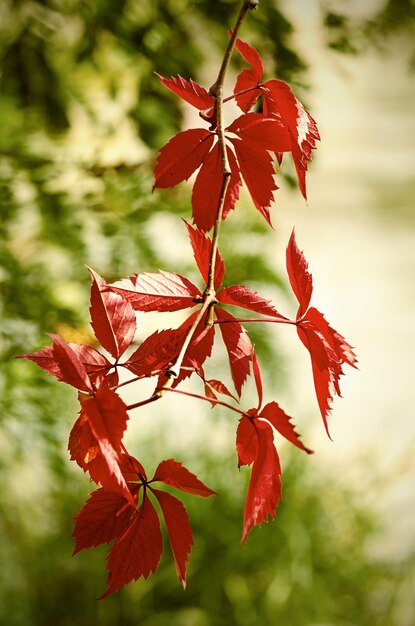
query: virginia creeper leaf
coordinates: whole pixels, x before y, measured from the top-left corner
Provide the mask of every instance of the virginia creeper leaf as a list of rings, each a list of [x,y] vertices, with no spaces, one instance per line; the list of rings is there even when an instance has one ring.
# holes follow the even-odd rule
[[[152,488],[152,491],[156,497],[160,505],[166,525],[167,530],[174,558],[177,575],[184,588],[186,587],[186,572],[188,556],[194,543],[188,514],[182,503],[176,498],[168,493],[158,490]]]
[[[81,406],[81,413],[71,432],[69,440],[69,447],[71,458],[77,462],[84,471],[88,470],[93,481],[99,483],[105,488],[123,493],[128,500],[134,503],[120,466],[120,460],[122,453],[122,439],[128,418],[125,404],[115,392],[105,387],[97,390],[96,395],[92,398],[85,400]]]
[[[202,295],[198,288],[186,278],[175,273],[167,272],[161,270],[157,273],[146,273],[138,274],[130,279],[116,282],[110,287],[129,300],[135,310],[146,311],[174,311],[183,309],[194,306],[197,302],[193,299],[200,300]]]
[[[252,112],[238,117],[226,130],[235,133],[241,138],[259,144],[261,148],[271,151],[278,152],[291,151],[291,146],[290,135],[278,117],[269,118],[265,117],[261,114]]]
[[[170,141],[161,148],[154,171],[155,175],[155,180],[154,187],[161,188],[166,188],[174,186],[183,181],[188,179],[197,168],[205,161],[206,157],[210,150],[214,140],[215,135],[205,129],[196,128],[183,131],[174,136]]]
[[[159,464],[154,475],[153,480],[162,482],[185,492],[204,497],[208,497],[212,495],[216,495],[216,493],[207,487],[192,473],[181,464],[173,459],[168,459],[170,460],[163,461]]]
[[[37,365],[56,378],[60,381],[64,380],[58,364],[55,359],[52,346],[47,346],[34,353],[29,353],[17,356],[17,358],[22,358],[30,360],[37,364]]]
[[[216,308],[216,314],[219,322],[224,322],[219,324],[225,346],[228,353],[229,360],[232,377],[238,397],[240,396],[242,387],[246,379],[250,372],[250,366],[253,348],[250,340],[244,328],[235,319],[232,315],[222,309]]]
[[[134,337],[136,329],[136,320],[134,311],[130,303],[117,293],[108,290],[108,285],[94,270],[89,269],[92,277],[91,296],[91,305],[90,309],[91,317],[91,324],[96,337],[101,344],[114,358],[118,359],[125,351],[129,346]]]
[[[341,361],[331,347],[320,333],[310,325],[300,323],[297,327],[298,334],[302,342],[309,352],[311,359],[315,390],[320,410],[326,431],[330,438],[327,419],[331,410],[331,405],[334,394],[340,395],[339,382],[339,378],[342,373]]]
[[[230,140],[233,144],[241,173],[256,208],[263,215],[267,222],[271,225],[269,208],[274,200],[273,191],[277,189],[274,180],[274,171],[271,158],[266,149],[261,147],[259,143],[246,139],[235,139],[231,138]]]
[[[236,445],[238,457],[238,468],[244,465],[252,465],[258,454],[258,436],[253,421],[244,414],[240,420],[238,425],[236,439]]]
[[[272,428],[265,422],[255,420],[255,428],[257,439],[257,454],[254,460],[244,510],[244,524],[242,538],[242,542],[245,543],[249,533],[254,524],[260,526],[262,522],[266,521],[268,516],[275,517],[276,509],[282,493],[280,476],[281,470],[278,454],[274,445]],[[251,450],[255,447],[251,445]]]
[[[53,357],[61,373],[62,380],[76,388],[87,393],[93,392],[93,387],[85,368],[76,351],[60,337],[54,334],[49,334],[53,342]]]
[[[121,494],[101,488],[91,493],[87,502],[75,518],[76,522],[73,534],[76,543],[73,555],[86,548],[93,547],[103,544],[108,543],[125,532],[129,525],[132,516],[135,512],[135,508],[131,506]]]
[[[125,367],[138,376],[151,376],[160,373],[170,363],[177,357],[185,337],[185,330],[180,328],[178,329],[169,329],[157,331],[145,339],[143,342],[131,356],[125,364]]]
[[[212,95],[207,92],[205,88],[201,86],[192,80],[188,81],[180,76],[176,78],[172,77],[169,79],[162,76],[155,72],[156,76],[162,83],[166,87],[176,94],[184,100],[198,109],[203,110],[214,106],[215,101]]]
[[[352,348],[341,334],[339,333],[330,326],[324,317],[322,313],[313,307],[310,307],[306,314],[305,319],[313,325],[324,338],[336,354],[340,360],[356,368],[357,358]]]
[[[211,239],[203,232],[197,228],[193,228],[185,221],[195,260],[199,270],[206,284],[207,284],[212,243]],[[216,252],[215,262],[214,283],[215,290],[218,290],[223,280],[225,273],[225,264],[218,250]]]
[[[298,181],[302,195],[306,198],[306,173],[308,166],[308,162],[311,158],[311,152],[316,146],[316,142],[320,137],[315,120],[311,116],[294,95],[291,90],[288,84],[283,81],[275,80],[270,80],[262,85],[266,91],[264,112],[268,115],[275,115],[280,116],[281,120],[286,127],[291,136],[291,150],[297,173]]]
[[[267,404],[260,412],[259,417],[264,418],[284,437],[293,444],[309,454],[313,453],[310,449],[306,448],[300,440],[299,436],[291,422],[291,418],[280,408],[277,402],[274,401]]]
[[[241,285],[237,285],[224,288],[219,292],[218,297],[220,303],[236,306],[265,315],[281,319],[287,319],[279,313],[275,307],[271,304],[270,300],[265,299],[256,292],[252,291],[246,287]]]
[[[298,249],[295,238],[295,233],[293,229],[286,252],[286,262],[287,270],[291,286],[299,303],[297,315],[297,319],[300,319],[305,313],[309,305],[313,290],[312,277],[308,270],[308,266],[303,253]]]
[[[98,599],[103,599],[123,586],[133,580],[137,580],[141,577],[147,579],[150,574],[156,571],[162,552],[162,538],[158,516],[149,498],[145,497],[127,530],[116,540],[109,553],[107,561],[108,578],[106,592]]]

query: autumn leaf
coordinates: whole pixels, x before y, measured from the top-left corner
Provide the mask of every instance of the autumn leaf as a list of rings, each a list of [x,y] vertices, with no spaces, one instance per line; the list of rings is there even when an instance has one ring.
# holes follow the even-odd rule
[[[195,306],[200,299],[202,295],[198,288],[186,278],[177,274],[160,270],[158,273],[146,273],[138,274],[130,279],[119,281],[111,285],[112,289],[127,299],[135,310],[146,311],[174,311]]]
[[[218,319],[221,332],[222,336],[228,355],[232,377],[237,394],[240,396],[243,384],[250,373],[250,367],[252,356],[253,347],[248,335],[245,330],[237,320],[229,313],[222,309],[216,309],[216,314]]]
[[[260,96],[263,96],[263,113],[265,117],[277,118],[284,127],[289,138],[290,148],[297,173],[298,181],[301,193],[306,199],[306,174],[308,166],[308,162],[312,157],[312,150],[316,148],[316,143],[320,138],[316,122],[295,96],[288,84],[283,81],[274,79],[262,82],[263,66],[258,52],[251,46],[238,38],[236,42],[236,49],[251,67],[251,70],[243,70],[238,76],[234,90],[235,99],[238,105],[244,113],[248,113],[255,104]],[[274,150],[280,163],[283,150]]]
[[[195,475],[188,470],[180,463],[172,459],[160,462],[154,474],[153,480],[161,482],[185,492],[204,497],[208,497],[216,494],[202,483]]]
[[[172,77],[169,79],[162,76],[156,72],[157,77],[163,85],[176,94],[181,98],[193,106],[200,110],[203,110],[213,106],[215,101],[212,95],[207,92],[205,88],[201,86],[192,80],[188,81],[180,76],[176,78]]]
[[[71,432],[68,446],[71,456],[84,471],[89,471],[91,477],[94,482],[99,483],[105,488],[119,492],[132,501],[131,495],[121,469],[120,461],[123,450],[122,441],[128,418],[126,406],[116,393],[106,388],[102,388],[96,391],[95,396],[84,401],[81,405],[80,415]]]
[[[308,265],[303,253],[298,248],[293,230],[287,249],[286,257],[288,277],[299,304],[296,321],[299,338],[310,353],[315,390],[324,425],[329,437],[328,418],[331,411],[332,400],[335,395],[341,396],[339,381],[343,371],[343,364],[347,364],[355,368],[357,361],[354,351],[342,335],[332,328],[318,310],[309,306],[313,290],[312,277],[308,269]]]
[[[215,494],[179,462],[170,459],[159,464],[153,478],[148,481],[144,469],[137,459],[123,453],[120,457],[119,466],[127,483],[129,491],[129,498],[108,488],[101,488],[92,493],[84,506],[75,518],[75,526],[73,535],[76,541],[74,554],[83,549],[114,542],[109,551],[107,561],[108,578],[106,591],[99,599],[106,597],[128,583],[155,572],[162,552],[162,539],[159,520],[149,496],[150,493],[156,498],[161,508],[173,554],[177,574],[181,583],[185,588],[187,563],[193,540],[188,513],[183,505],[176,497],[153,487],[153,482],[161,482],[182,491],[204,497],[208,497]],[[142,490],[142,499],[139,508],[135,505]]]
[[[156,497],[160,505],[166,525],[170,543],[174,558],[177,576],[185,589],[186,586],[186,573],[188,557],[194,542],[188,514],[182,503],[176,498],[170,494],[153,488],[152,491]]]
[[[136,330],[136,320],[134,311],[130,303],[118,294],[109,290],[106,282],[93,270],[89,268],[92,277],[91,296],[91,305],[90,309],[91,317],[91,325],[94,331],[96,337],[101,344],[113,357],[117,359],[126,351],[134,337]]]
[[[106,591],[99,599],[103,599],[126,584],[141,577],[147,579],[150,574],[156,571],[162,552],[162,538],[158,516],[150,500],[146,496],[138,509],[126,531],[116,540],[108,554],[107,563],[108,578]]]
[[[275,517],[276,509],[282,494],[281,479],[281,469],[278,454],[274,444],[272,427],[265,422],[258,419],[250,421],[247,416],[243,416],[239,423],[237,434],[237,446],[239,465],[253,465],[245,503],[244,514],[244,523],[242,537],[242,543],[246,542],[249,532],[255,524],[259,526],[270,516]]]
[[[93,387],[83,363],[75,350],[60,337],[54,334],[49,334],[53,342],[53,348],[52,350],[53,358],[57,364],[61,376],[61,380],[69,384],[79,390],[88,393],[93,392]]]
[[[130,505],[122,494],[101,488],[90,494],[89,498],[84,506],[75,518],[76,522],[73,536],[76,541],[73,555],[84,549],[97,546],[111,542],[114,538],[120,536],[127,530],[131,518],[136,509]]]

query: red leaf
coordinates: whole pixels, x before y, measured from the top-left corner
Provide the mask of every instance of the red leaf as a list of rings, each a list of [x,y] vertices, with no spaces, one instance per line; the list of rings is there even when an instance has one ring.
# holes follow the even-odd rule
[[[68,343],[68,344],[77,355],[85,367],[89,378],[97,388],[102,386],[104,384],[117,384],[117,382],[112,383],[114,377],[118,380],[118,374],[115,370],[109,374],[110,370],[113,366],[105,356],[90,346],[83,344]]]
[[[77,353],[60,337],[54,334],[49,334],[53,342],[53,357],[59,368],[61,375],[61,380],[84,392],[89,393],[93,392],[93,387],[85,368]]]
[[[211,239],[203,232],[197,228],[193,228],[185,221],[194,255],[194,257],[200,272],[206,284],[207,284],[208,280],[209,264],[212,245]],[[216,252],[215,262],[214,283],[215,290],[218,290],[223,280],[225,273],[225,264],[218,250]]]
[[[205,381],[205,388],[206,390],[206,386],[216,391],[217,392],[227,396],[237,401],[237,399],[227,388],[223,382],[215,379],[210,379]]]
[[[254,378],[257,390],[258,398],[258,406],[257,410],[258,412],[262,404],[263,396],[263,389],[261,372],[258,360],[254,350],[252,356],[253,371]]]
[[[281,121],[277,117],[269,118],[265,117],[261,114],[252,112],[238,117],[226,130],[237,134],[241,139],[251,141],[260,145],[261,148],[271,151],[278,152],[291,151],[291,142],[289,133]]]
[[[331,405],[334,394],[340,395],[339,382],[340,375],[342,374],[341,361],[331,347],[320,333],[310,325],[301,323],[297,327],[298,334],[302,342],[309,352],[311,357],[315,390],[320,410],[327,434],[330,438],[327,419],[331,410]]]
[[[223,180],[222,167],[219,144],[216,143],[204,162],[197,176],[193,187],[192,196],[192,216],[195,224],[201,231],[208,231],[213,227],[216,217]]]
[[[108,290],[108,285],[98,274],[89,268],[92,277],[91,296],[91,324],[96,337],[101,344],[114,358],[118,359],[125,351],[129,346],[134,337],[136,329],[136,320],[134,311],[130,303],[118,294]]]
[[[174,273],[160,271],[157,273],[146,273],[138,274],[134,277],[130,279],[116,282],[110,287],[129,300],[135,310],[146,311],[175,311],[195,306],[196,302],[193,299],[200,299],[202,295],[198,288],[186,278]]]
[[[159,373],[165,369],[168,364],[172,363],[179,353],[185,337],[185,331],[181,328],[177,329],[169,329],[157,331],[145,339],[144,341],[125,363],[125,367],[138,376],[151,376]]]
[[[220,197],[223,184],[222,159],[221,159],[219,143],[216,143],[204,162],[196,178],[192,193],[192,214],[194,222],[199,229],[203,231],[207,231],[211,229],[215,222]],[[229,212],[234,208],[235,204],[239,197],[239,190],[241,183],[238,166],[234,155],[228,146],[227,152],[231,173],[230,180],[225,198],[224,208],[222,217],[225,219]]]
[[[236,306],[265,315],[275,317],[281,319],[287,319],[279,313],[271,303],[271,301],[264,298],[256,292],[252,291],[246,287],[241,285],[237,285],[222,289],[218,295],[218,298],[221,304],[226,304]]]
[[[128,418],[125,404],[116,393],[106,388],[100,388],[94,397],[84,401],[81,406],[81,413],[71,432],[68,446],[71,454],[71,458],[77,462],[84,471],[88,470],[93,481],[99,483],[105,488],[123,493],[128,500],[134,503],[120,466],[120,460],[122,453],[122,439]]]
[[[213,325],[205,325],[205,319],[203,318],[199,323],[195,330],[192,338],[185,355],[182,365],[184,367],[194,367],[196,363],[198,367],[202,367],[206,359],[211,355],[214,339],[214,334],[215,330]],[[181,325],[180,329],[187,331],[191,326],[199,313],[194,313]],[[175,384],[191,374],[187,370],[182,369],[179,377],[176,379]]]
[[[305,313],[309,305],[313,290],[312,277],[308,270],[308,266],[303,253],[298,249],[295,238],[295,233],[293,229],[287,248],[286,255],[286,265],[290,283],[299,303],[299,308],[297,314],[297,319],[300,319]]]
[[[110,491],[100,488],[90,494],[89,498],[84,506],[75,518],[76,522],[73,534],[76,543],[73,555],[86,548],[93,547],[103,544],[108,543],[125,532],[135,511],[135,510],[126,500],[121,494]]]
[[[273,191],[277,189],[274,180],[274,171],[271,158],[267,151],[258,144],[250,140],[230,139],[234,146],[241,173],[256,208],[265,218],[267,222],[271,225],[269,209],[274,200]]]
[[[258,84],[261,79],[263,74],[263,66],[261,58],[257,50],[252,46],[238,38],[237,37],[235,44],[235,48],[253,69],[256,75]]]
[[[142,575],[146,580],[150,574],[156,571],[162,552],[162,539],[158,517],[156,512],[148,497],[145,497],[128,528],[121,537],[119,537],[110,550],[107,561],[108,578],[106,592],[98,599],[103,599],[123,586],[133,580],[138,580]]]
[[[229,359],[232,377],[238,396],[240,396],[242,387],[246,379],[250,372],[250,366],[253,348],[250,340],[245,330],[238,321],[231,323],[235,318],[226,311],[216,308],[216,314],[219,322],[226,322],[219,324],[225,346],[227,350]]]
[[[291,422],[291,418],[279,407],[278,403],[274,401],[267,404],[260,412],[259,418],[264,418],[285,438],[299,448],[309,454],[313,453],[310,449],[306,448],[300,440],[299,436]]]
[[[160,505],[166,525],[169,538],[174,558],[177,575],[184,588],[186,585],[186,572],[188,556],[194,543],[188,514],[182,503],[176,498],[170,494],[156,489],[152,489]]]
[[[291,136],[291,149],[296,170],[300,189],[305,199],[306,197],[306,188],[305,177],[308,166],[307,162],[311,159],[311,152],[316,146],[316,141],[320,139],[316,123],[308,112],[294,95],[291,90],[288,84],[283,81],[275,80],[270,80],[263,84],[265,102],[264,113],[267,115],[277,115],[285,125]]]
[[[352,348],[341,334],[339,333],[330,326],[324,317],[323,314],[313,307],[310,307],[304,319],[311,322],[318,331],[324,338],[342,362],[349,364],[351,366],[356,368],[357,358]]]
[[[141,463],[134,457],[133,457],[127,453],[125,453],[120,456],[119,464],[124,477],[127,482],[147,481],[147,478],[145,470]]]
[[[278,454],[274,446],[272,429],[267,423],[255,420],[255,426],[258,444],[257,454],[254,461],[244,509],[244,525],[242,537],[242,542],[245,543],[248,535],[254,524],[261,525],[261,523],[267,520],[268,515],[275,517],[276,509],[282,493],[280,476],[281,471]]]
[[[171,459],[160,462],[157,468],[152,481],[159,481],[181,490],[185,492],[204,497],[208,497],[212,495],[216,495],[216,493],[207,487],[192,473],[184,467],[181,463]]]
[[[17,358],[21,358],[30,360],[37,364],[37,365],[56,378],[60,381],[64,380],[58,364],[54,357],[53,348],[52,346],[47,346],[34,353],[29,353],[17,356]]]
[[[236,445],[238,457],[238,468],[244,465],[251,465],[255,460],[258,454],[258,436],[253,421],[244,415],[240,420],[238,425],[236,439]]]
[[[176,94],[184,100],[198,109],[203,110],[214,106],[215,101],[212,95],[207,92],[205,88],[201,86],[192,80],[188,81],[180,76],[176,78],[172,77],[169,79],[162,76],[156,72],[156,76],[162,83],[166,87]]]
[[[249,111],[256,102],[261,94],[260,88],[255,89],[260,83],[263,73],[263,67],[261,59],[256,49],[237,37],[235,47],[241,55],[248,63],[252,69],[245,69],[238,75],[234,90],[234,94],[238,94],[240,91],[244,91],[248,89],[252,89],[252,91],[240,95],[236,95],[235,99],[239,107],[245,112]]]
[[[188,179],[192,174],[205,160],[214,140],[215,135],[209,131],[205,129],[196,128],[183,131],[174,136],[170,141],[161,148],[154,171],[155,177],[154,187],[161,188],[166,188],[174,186],[183,181]]]
[[[230,167],[231,171],[231,174],[226,194],[225,199],[224,207],[222,217],[225,220],[231,210],[234,209],[235,205],[239,198],[239,194],[242,183],[240,175],[238,163],[232,150],[227,146],[227,154]]]
[[[258,87],[257,89],[258,81],[257,72],[253,69],[244,69],[237,77],[233,92],[235,95],[236,102],[240,109],[246,113],[253,107],[262,93],[262,90]]]

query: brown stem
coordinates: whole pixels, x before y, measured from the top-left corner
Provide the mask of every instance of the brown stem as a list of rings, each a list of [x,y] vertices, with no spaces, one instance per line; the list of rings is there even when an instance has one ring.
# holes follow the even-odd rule
[[[247,11],[256,7],[258,2],[254,0],[244,0],[238,16],[215,83],[211,86],[209,91],[215,98],[215,115],[222,165],[222,171],[223,179],[212,237],[212,245],[210,257],[207,286],[205,292],[206,296],[214,293],[214,276],[220,226],[225,202],[227,189],[229,184],[231,173],[227,152],[225,138],[223,114],[223,90],[225,77],[227,72],[237,36],[239,30]]]
[[[166,376],[168,376],[171,381],[179,376],[181,365],[194,333],[199,323],[209,308],[216,300],[215,294],[207,294],[202,306],[197,316],[188,331],[180,351],[172,367],[166,372]]]
[[[237,19],[216,80],[210,89],[210,93],[215,97],[215,113],[222,164],[222,170],[223,178],[212,238],[212,244],[209,262],[208,278],[206,287],[203,297],[203,305],[192,325],[189,329],[179,354],[173,365],[167,373],[168,379],[165,386],[161,390],[155,391],[158,397],[163,393],[163,389],[170,388],[174,379],[178,377],[183,360],[197,326],[208,310],[207,323],[213,324],[212,312],[216,297],[214,285],[214,277],[220,225],[224,207],[227,189],[229,184],[231,173],[226,147],[223,116],[223,89],[225,76],[228,69],[231,56],[239,29],[247,11],[255,7],[258,2],[244,0]]]
[[[216,81],[210,88],[210,92],[215,98],[215,105],[214,109],[221,157],[223,178],[212,237],[212,244],[209,262],[208,278],[206,288],[203,294],[203,304],[195,320],[187,332],[180,351],[171,368],[166,372],[167,380],[164,386],[155,390],[151,400],[156,400],[162,397],[167,390],[171,389],[174,380],[179,376],[182,363],[195,331],[200,322],[207,312],[206,324],[213,324],[213,306],[217,302],[214,284],[215,267],[220,225],[224,208],[226,195],[231,175],[231,171],[227,154],[224,129],[223,110],[223,92],[224,82],[239,29],[248,10],[255,9],[258,4],[258,0],[243,0],[242,5],[229,41]],[[132,406],[135,408],[149,401],[145,401]]]

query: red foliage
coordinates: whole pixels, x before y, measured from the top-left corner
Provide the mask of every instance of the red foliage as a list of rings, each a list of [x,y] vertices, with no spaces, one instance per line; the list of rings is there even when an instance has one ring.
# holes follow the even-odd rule
[[[196,373],[203,383],[204,395],[195,396],[234,411],[240,416],[236,437],[238,466],[252,466],[244,511],[242,542],[246,541],[251,528],[274,516],[281,496],[281,469],[274,436],[281,436],[308,454],[290,418],[273,399],[262,407],[264,392],[259,362],[243,322],[251,320],[295,325],[300,339],[310,353],[317,399],[326,429],[333,395],[340,394],[339,381],[345,363],[355,367],[356,358],[348,342],[328,324],[322,313],[310,305],[313,289],[312,279],[304,254],[298,250],[293,232],[287,248],[286,263],[290,284],[299,304],[295,321],[281,314],[272,301],[243,285],[224,286],[226,267],[218,248],[219,215],[225,218],[237,202],[243,180],[259,213],[271,224],[270,210],[276,188],[274,162],[281,163],[283,152],[291,152],[297,172],[300,191],[306,196],[305,179],[308,163],[319,135],[314,121],[283,80],[262,81],[263,65],[257,50],[237,38],[236,49],[250,66],[238,75],[232,98],[243,112],[225,129],[226,147],[220,142],[215,96],[190,79],[158,77],[162,84],[199,111],[202,118],[210,124],[209,129],[199,128],[179,132],[160,150],[155,169],[155,187],[168,188],[196,174],[192,194],[193,226],[185,222],[194,257],[202,279],[200,287],[177,273],[166,271],[140,273],[109,285],[91,269],[91,327],[103,352],[84,344],[67,343],[58,335],[50,335],[53,345],[23,356],[79,391],[80,413],[70,433],[68,446],[71,458],[101,487],[93,492],[76,518],[74,552],[110,543],[107,561],[108,581],[102,599],[128,583],[156,572],[163,548],[159,517],[152,503],[157,500],[164,521],[179,580],[185,586],[187,563],[193,541],[188,512],[174,495],[154,487],[153,482],[204,498],[215,494],[191,472],[173,458],[160,463],[150,481],[141,463],[127,452],[123,442],[131,410],[163,397],[170,392],[196,395],[176,388],[184,379]],[[133,345],[137,328],[135,312],[171,312],[187,310],[184,321],[177,328],[155,331],[137,345]],[[237,396],[230,392],[225,381],[205,377],[204,364],[213,352],[216,325],[220,330]],[[120,397],[118,373],[120,366],[131,376],[123,385],[141,378],[157,377],[155,391],[149,398],[128,407]],[[253,374],[259,405],[246,411],[238,406],[244,383]],[[228,307],[254,312],[255,318],[239,318]],[[262,113],[250,111],[262,97]],[[230,171],[223,167],[226,153]],[[212,238],[205,233],[215,225]]]

